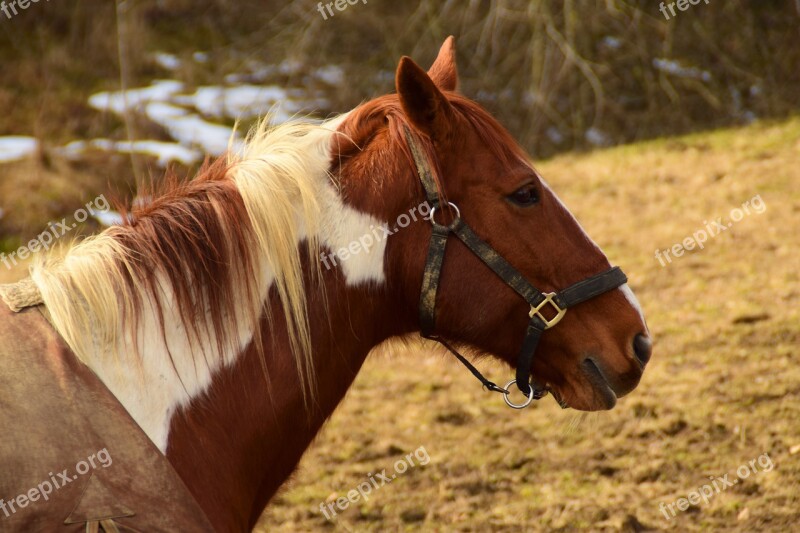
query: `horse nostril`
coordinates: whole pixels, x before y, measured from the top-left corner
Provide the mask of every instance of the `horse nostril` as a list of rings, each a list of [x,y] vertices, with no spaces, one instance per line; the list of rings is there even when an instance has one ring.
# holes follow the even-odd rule
[[[637,334],[634,338],[633,342],[634,352],[637,359],[644,367],[650,359],[652,354],[652,341],[648,336],[641,334]]]

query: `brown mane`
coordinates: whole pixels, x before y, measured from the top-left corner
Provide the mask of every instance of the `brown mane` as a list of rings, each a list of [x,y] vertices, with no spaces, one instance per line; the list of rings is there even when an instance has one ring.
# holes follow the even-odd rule
[[[252,225],[237,187],[228,174],[229,166],[224,157],[212,163],[207,160],[192,180],[182,179],[170,171],[159,184],[139,192],[140,197],[151,199],[146,202],[135,202],[130,211],[121,205],[123,224],[111,228],[107,233],[131,254],[127,258],[128,270],[118,261],[118,268],[126,281],[134,306],[132,320],[140,316],[142,292],[135,289],[138,283],[156,304],[162,335],[166,335],[163,316],[163,288],[157,274],[162,274],[174,294],[176,307],[186,328],[199,344],[203,335],[217,339],[216,353],[223,354],[227,338],[225,317],[237,315],[237,287],[244,287],[249,301],[255,296],[256,289],[253,271]],[[207,313],[208,320],[198,320],[198,313]],[[214,331],[201,331],[201,327],[211,327]]]

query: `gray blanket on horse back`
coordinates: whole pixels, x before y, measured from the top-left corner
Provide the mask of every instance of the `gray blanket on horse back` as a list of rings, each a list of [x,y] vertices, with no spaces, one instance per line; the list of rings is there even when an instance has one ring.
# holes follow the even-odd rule
[[[214,531],[205,515],[170,464],[92,371],[77,359],[37,308],[28,308],[15,315],[0,301],[0,531],[49,532],[75,532],[82,531],[196,532]]]

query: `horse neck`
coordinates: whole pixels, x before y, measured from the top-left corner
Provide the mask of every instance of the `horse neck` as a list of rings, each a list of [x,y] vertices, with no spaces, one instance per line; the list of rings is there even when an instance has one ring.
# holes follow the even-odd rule
[[[306,407],[285,324],[276,311],[272,324],[262,319],[262,351],[251,345],[237,359],[235,364],[224,367],[214,378],[205,398],[197,398],[172,418],[167,455],[218,529],[227,531],[248,530],[254,525],[267,503],[296,467],[301,457],[325,421],[333,412],[352,384],[368,353],[385,339],[413,331],[413,318],[402,314],[385,283],[348,283],[344,263],[331,270],[323,269],[321,282],[307,279],[308,311],[317,391]],[[364,265],[351,264],[349,275],[364,274]]]

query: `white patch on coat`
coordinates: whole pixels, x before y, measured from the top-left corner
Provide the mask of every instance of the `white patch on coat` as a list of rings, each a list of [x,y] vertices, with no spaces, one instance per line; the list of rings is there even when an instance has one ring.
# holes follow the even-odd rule
[[[165,280],[161,285],[165,340],[158,323],[155,305],[151,298],[146,298],[137,337],[139,349],[136,354],[129,347],[133,345],[132,338],[123,338],[119,351],[120,362],[97,349],[86,361],[159,449],[166,454],[172,418],[176,411],[207,391],[215,374],[224,366],[232,365],[254,337],[246,319],[238,320],[240,327],[232,344],[219,355],[213,328],[200,328],[200,342],[190,340],[177,307],[172,304],[175,297]],[[384,263],[386,240],[374,237],[382,222],[345,204],[326,173],[315,177],[318,181],[316,189],[321,210],[318,239],[322,252],[356,249],[354,243],[358,243],[358,251],[345,259],[338,258],[332,267],[342,269],[348,285],[372,282],[385,282]],[[322,138],[317,150],[323,150],[325,159],[329,158],[330,140],[343,117],[328,123],[332,135]],[[262,286],[266,289],[260,296],[263,301],[274,280],[274,273],[262,267]],[[303,221],[298,218],[298,236],[301,240],[307,236]],[[309,156],[319,157],[318,153]]]

